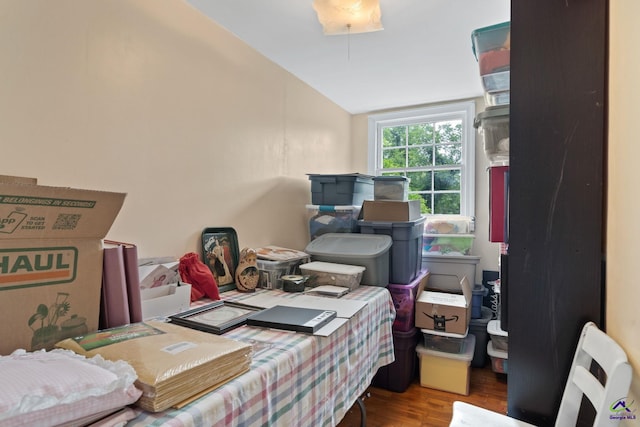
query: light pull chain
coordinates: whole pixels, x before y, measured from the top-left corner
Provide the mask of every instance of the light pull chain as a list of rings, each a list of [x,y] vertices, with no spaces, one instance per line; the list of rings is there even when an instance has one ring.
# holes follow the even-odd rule
[[[347,24],[347,45],[348,61],[350,61],[350,35],[351,23]]]

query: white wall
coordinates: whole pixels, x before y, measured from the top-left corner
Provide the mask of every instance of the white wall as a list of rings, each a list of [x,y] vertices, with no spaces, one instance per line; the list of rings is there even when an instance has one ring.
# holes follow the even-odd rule
[[[74,1],[68,0],[5,0],[0,3],[0,139],[3,148],[0,163],[1,174],[38,177],[40,184],[123,192],[129,195],[108,237],[139,244],[141,256],[179,256],[188,251],[200,251],[199,236],[204,227],[235,227],[242,247],[275,244],[303,250],[308,242],[305,204],[311,202],[307,173],[345,173],[354,171],[350,148],[350,115],[287,72],[265,58],[181,0]]]
[[[611,0],[610,8],[609,136],[607,234],[607,295],[606,324],[607,332],[622,344],[627,352],[634,370],[632,389],[626,402],[634,402],[636,420],[623,422],[622,425],[637,426],[640,416],[640,318],[638,314],[640,306],[640,287],[638,283],[638,244],[640,240],[640,201],[637,188],[640,177],[638,162],[640,158],[640,144],[638,140],[638,126],[640,90],[640,57],[636,54],[640,39],[640,28],[637,22],[640,15],[640,3],[635,0]]]

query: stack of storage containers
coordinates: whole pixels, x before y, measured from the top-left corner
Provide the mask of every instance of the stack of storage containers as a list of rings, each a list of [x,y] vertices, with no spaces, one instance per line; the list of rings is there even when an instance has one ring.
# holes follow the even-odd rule
[[[478,62],[480,74],[485,93],[485,100],[488,105],[492,106],[509,104],[510,100],[510,22],[502,23],[478,29],[472,32],[472,43],[473,51]]]
[[[355,173],[351,174],[330,175],[312,174],[308,175],[311,182],[311,194],[312,204],[306,206],[308,214],[310,241],[323,234],[330,233],[349,233],[358,232],[357,221],[361,206],[363,201],[373,199],[373,177],[366,175]]]
[[[409,179],[403,176],[376,176],[374,180],[374,202],[364,202],[362,215],[363,219],[358,221],[361,235],[378,236],[387,236],[391,238],[390,263],[387,288],[390,292],[396,311],[396,318],[393,325],[394,349],[395,360],[392,364],[382,367],[373,378],[372,385],[396,392],[404,392],[415,378],[417,362],[415,349],[420,337],[419,331],[415,326],[415,301],[418,289],[424,287],[429,277],[428,271],[421,269],[421,258],[422,238],[425,218],[421,215],[419,202],[408,200]]]
[[[487,344],[487,352],[490,357],[493,371],[499,374],[507,374],[508,346],[508,333],[500,328],[500,320],[492,320],[488,323],[487,328],[490,338],[489,342]]]
[[[324,276],[333,273],[338,276],[348,266],[365,267],[360,280],[364,285],[383,286],[388,285],[389,267],[389,253],[392,240],[386,236],[365,236],[358,233],[357,220],[361,205],[364,201],[373,199],[374,193],[373,177],[357,173],[332,175],[310,174],[312,205],[307,206],[310,216],[309,220],[310,242],[304,251],[310,254],[312,261],[323,264],[305,265],[306,273],[313,275],[313,265],[321,265],[323,271],[315,272]]]
[[[472,233],[474,229],[474,218],[457,215],[428,215],[426,219],[424,230],[424,242],[422,254],[423,265],[430,273],[429,288],[446,292],[460,292],[460,282],[465,275],[471,284],[475,284],[476,267],[481,257],[471,255],[475,237]]]
[[[482,136],[485,153],[490,163],[489,173],[490,189],[490,224],[489,237],[491,242],[505,242],[507,237],[507,210],[509,150],[509,107],[510,73],[510,22],[504,22],[499,24],[478,29],[472,32],[473,51],[478,61],[482,83],[485,90],[485,97],[488,107],[476,117],[475,124]]]

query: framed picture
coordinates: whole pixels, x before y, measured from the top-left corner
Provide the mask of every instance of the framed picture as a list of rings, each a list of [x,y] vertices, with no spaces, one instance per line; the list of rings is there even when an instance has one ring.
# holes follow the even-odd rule
[[[170,322],[176,324],[219,335],[246,323],[246,320],[250,315],[263,310],[262,308],[225,301],[215,301],[215,302],[180,313],[175,315],[169,316]]]
[[[235,229],[228,227],[221,228],[206,228],[202,233],[202,257],[203,261],[211,270],[217,283],[220,292],[236,289],[235,280],[235,270],[238,264],[239,258],[239,251],[237,235]]]

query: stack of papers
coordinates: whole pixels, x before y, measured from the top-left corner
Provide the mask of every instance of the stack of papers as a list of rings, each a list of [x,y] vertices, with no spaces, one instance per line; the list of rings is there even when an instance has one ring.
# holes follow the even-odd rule
[[[57,347],[68,349],[88,357],[99,355],[108,360],[124,360],[134,368],[138,376],[135,386],[144,392],[136,404],[147,411],[158,412],[173,406],[178,407],[248,371],[251,363],[251,345],[220,336],[172,324],[155,321],[148,321],[104,330],[78,337],[67,339],[57,343]]]

